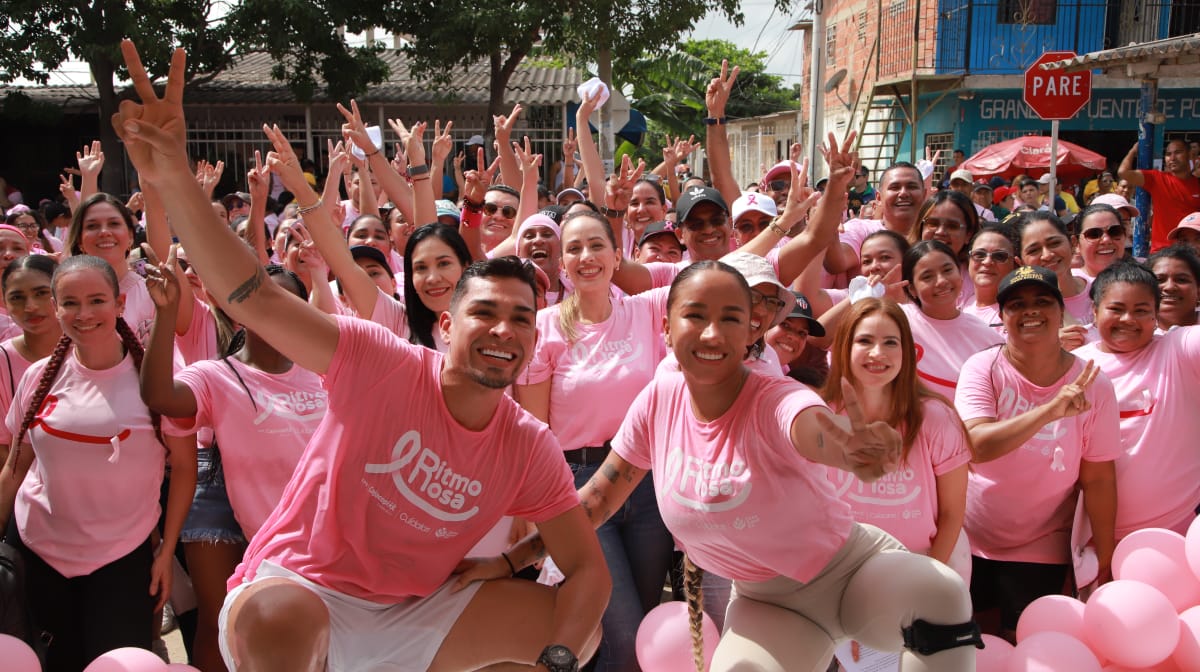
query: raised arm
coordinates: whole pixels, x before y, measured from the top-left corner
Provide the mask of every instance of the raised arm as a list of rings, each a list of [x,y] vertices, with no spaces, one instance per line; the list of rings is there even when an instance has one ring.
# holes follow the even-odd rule
[[[838,242],[837,232],[848,198],[848,187],[859,164],[857,154],[852,151],[855,133],[851,131],[839,149],[832,132],[829,136],[829,145],[822,148],[829,171],[828,185],[805,229],[786,244],[779,252],[779,278],[785,285],[789,284],[829,246]],[[797,176],[793,168],[792,194],[799,188],[799,197],[789,195],[783,219],[778,228],[790,231],[799,224],[812,202],[811,198],[812,192],[803,181],[797,185]],[[767,227],[771,233],[777,235],[773,227]]]
[[[99,175],[104,165],[105,157],[99,140],[94,140],[90,146],[84,145],[82,152],[76,152],[77,161],[81,176],[80,201],[84,200],[99,191],[98,182]]]
[[[1118,169],[1118,178],[1128,181],[1130,185],[1137,187],[1142,187],[1145,182],[1142,171],[1137,169],[1137,162],[1138,146],[1136,142],[1122,160]]]
[[[740,187],[733,178],[729,146],[726,128],[726,106],[740,70],[736,65],[730,72],[728,61],[723,60],[720,75],[711,81],[706,91],[705,102],[708,116],[705,121],[707,158],[713,185],[721,194],[727,203],[733,203],[741,194]]]
[[[516,255],[519,247],[518,235],[521,223],[530,216],[537,212],[537,189],[542,155],[532,153],[529,137],[524,137],[524,148],[514,143],[512,150],[518,162],[521,173],[521,189],[518,209],[509,238],[503,241],[492,250],[492,256]]]
[[[347,109],[339,103],[336,107],[346,120],[342,128],[343,136],[352,130],[355,137],[364,138],[363,144],[356,143],[366,156],[366,159],[381,187],[388,197],[401,211],[406,221],[420,224],[428,222],[417,222],[412,188],[398,172],[382,151],[377,150],[367,136],[365,126],[355,100],[351,100],[351,108]],[[326,188],[328,202],[329,184],[327,180]],[[333,144],[330,140],[330,152]]]
[[[393,119],[388,122],[401,138],[407,163],[408,173],[412,185],[415,222],[417,226],[437,222],[436,210],[423,142],[423,136],[428,124],[424,122],[416,122],[410,130],[400,119]]]
[[[522,178],[521,167],[512,146],[512,131],[523,108],[518,102],[513,108],[509,115],[497,115],[493,117],[497,156],[500,162],[500,182],[515,189],[520,189]]]
[[[174,326],[181,304],[181,286],[189,283],[180,282],[175,270],[177,247],[171,246],[166,262],[162,262],[150,246],[143,244],[143,252],[146,256],[147,290],[155,305],[155,314],[139,374],[141,400],[152,410],[164,416],[175,418],[192,418],[197,412],[196,398],[190,387],[175,380],[173,374]]]
[[[431,168],[431,185],[435,201],[444,197],[443,177],[446,160],[453,148],[453,140],[451,134],[453,122],[447,121],[446,126],[442,128],[439,120],[435,119],[435,130],[430,162]]]
[[[842,387],[845,416],[835,416],[825,406],[810,407],[799,413],[793,421],[790,434],[793,444],[801,455],[814,462],[852,472],[862,481],[871,482],[896,469],[901,459],[903,440],[897,429],[883,421],[867,422],[852,385],[844,377],[840,382]]]
[[[641,176],[645,166],[640,160],[637,169],[633,167],[629,155],[624,155],[619,171],[605,184],[605,202],[609,212],[624,212],[628,206],[633,186]],[[648,268],[635,260],[624,258],[614,271],[612,283],[630,295],[641,293],[653,288],[653,279]],[[625,233],[620,216],[614,218],[610,215],[609,220],[615,239],[617,255],[623,254],[623,237]]]
[[[574,185],[575,179],[575,154],[577,149],[576,134],[574,128],[568,128],[567,133],[567,138],[563,141],[562,148],[563,159],[562,160],[562,166],[563,176],[560,189],[553,185],[549,186],[557,192]]]
[[[334,318],[322,314],[268,279],[265,270],[232,231],[220,222],[190,171],[186,154],[186,125],[182,105],[184,85],[185,52],[180,48],[174,52],[164,96],[159,99],[131,41],[123,40],[122,49],[132,82],[142,103],[126,102],[112,120],[114,128],[126,145],[126,150],[141,179],[172,195],[165,203],[170,222],[209,291],[231,318],[256,332],[285,356],[305,368],[322,375],[327,370],[339,337]],[[311,192],[300,204],[302,210],[317,205]]]
[[[494,160],[489,167],[483,169],[485,158],[484,149],[480,146],[477,150],[477,165],[481,169],[466,171],[462,193],[463,208],[461,213],[459,230],[471,253],[473,262],[487,259],[487,252],[484,247],[481,229],[482,209],[486,192],[499,165],[499,159]]]
[[[270,185],[270,172],[268,167],[262,163],[260,150],[254,150],[255,165],[247,172],[247,181],[251,196],[251,205],[247,228],[246,238],[260,264],[264,266],[271,262],[267,251],[265,223],[266,202],[268,197]]]
[[[172,238],[167,219],[166,211],[161,196],[152,184],[144,184],[142,188],[146,226],[147,242],[159,259],[165,258],[169,252],[172,245]],[[193,314],[191,310],[179,310],[174,326],[175,333],[181,335],[186,334],[191,327]],[[181,284],[179,304],[183,306],[191,306],[193,301],[193,290],[191,284],[186,282]]]
[[[576,113],[576,133],[577,143],[583,164],[583,173],[591,193],[591,200],[595,201],[597,196],[604,187],[606,176],[603,162],[593,138],[589,123],[590,116],[597,108],[597,97],[584,96]]]

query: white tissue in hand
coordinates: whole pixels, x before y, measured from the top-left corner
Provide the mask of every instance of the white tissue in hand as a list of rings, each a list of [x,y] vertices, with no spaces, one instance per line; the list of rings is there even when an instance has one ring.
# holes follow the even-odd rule
[[[866,298],[882,298],[885,293],[885,288],[882,282],[872,285],[866,277],[862,276],[857,276],[850,281],[849,286],[849,297],[851,304]]]
[[[606,103],[610,95],[608,86],[596,76],[578,85],[577,92],[581,100],[587,97],[596,98],[596,108],[598,109]]]
[[[917,162],[916,165],[922,175],[922,179],[928,179],[933,173],[935,169],[934,163],[926,159],[922,159]]]

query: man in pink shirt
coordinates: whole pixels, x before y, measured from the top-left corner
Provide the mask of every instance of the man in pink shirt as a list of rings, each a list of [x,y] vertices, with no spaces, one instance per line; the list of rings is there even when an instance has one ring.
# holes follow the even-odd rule
[[[890,167],[883,173],[877,198],[879,219],[853,219],[846,222],[839,237],[840,241],[830,246],[824,261],[825,269],[828,273],[833,274],[856,271],[859,264],[859,250],[865,238],[874,232],[885,228],[906,237],[916,222],[920,209],[927,197],[922,175],[918,167],[906,162],[898,162]]]
[[[278,507],[264,523],[234,577],[221,619],[223,655],[230,670],[475,669],[505,661],[554,672],[571,671],[594,650],[611,583],[591,524],[580,506],[559,447],[549,429],[519,409],[505,393],[534,350],[535,312],[532,271],[511,257],[471,265],[458,283],[450,310],[440,316],[439,330],[450,346],[446,355],[406,343],[378,325],[319,312],[270,281],[251,253],[216,217],[188,168],[182,107],[184,52],[175,51],[163,99],[157,96],[131,42],[121,45],[141,104],[130,104],[112,121],[143,181],[175,196],[167,208],[174,229],[207,287],[229,314],[298,365],[324,376],[329,407]],[[558,590],[520,581],[494,581],[451,590],[451,576],[463,555],[507,513],[533,520],[566,580]],[[282,143],[267,158],[276,173],[301,170]],[[303,211],[324,207],[319,201],[301,204]]]

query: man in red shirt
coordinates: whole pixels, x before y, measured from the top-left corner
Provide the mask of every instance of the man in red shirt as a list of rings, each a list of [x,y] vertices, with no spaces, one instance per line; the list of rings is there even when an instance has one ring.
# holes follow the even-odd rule
[[[1151,233],[1151,252],[1156,251],[1169,245],[1168,234],[1188,213],[1200,211],[1200,179],[1191,173],[1188,144],[1182,140],[1172,140],[1166,144],[1163,163],[1165,171],[1148,169],[1140,170],[1134,168],[1138,146],[1134,146],[1123,160],[1118,170],[1119,179],[1128,181],[1130,185],[1143,187],[1150,195],[1152,206]]]

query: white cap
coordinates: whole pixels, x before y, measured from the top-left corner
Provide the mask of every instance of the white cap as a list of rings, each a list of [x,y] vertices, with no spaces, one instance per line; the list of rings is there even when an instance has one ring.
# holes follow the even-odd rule
[[[756,211],[774,217],[778,215],[778,209],[773,199],[759,192],[743,192],[740,197],[735,200],[731,209],[734,223],[745,213],[749,211]]]
[[[974,176],[968,170],[960,169],[959,170],[953,171],[950,178],[950,182],[952,183],[957,180],[961,180],[970,183],[974,183]]]
[[[734,251],[722,257],[720,261],[731,266],[743,276],[751,288],[764,283],[773,285],[777,288],[776,297],[785,302],[784,306],[771,321],[772,327],[782,321],[791,311],[795,305],[796,299],[794,294],[781,283],[771,263],[763,257],[742,251]]]

